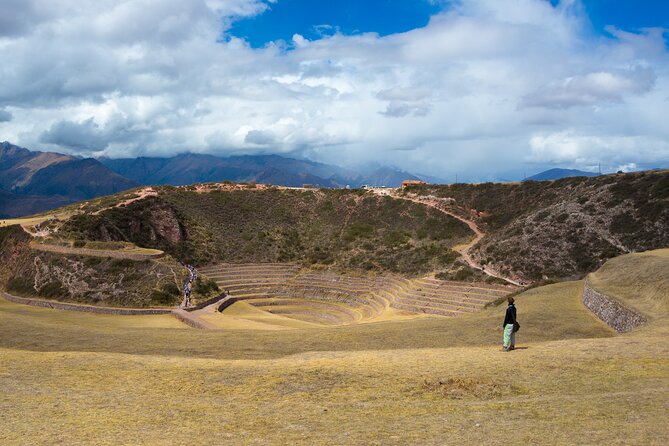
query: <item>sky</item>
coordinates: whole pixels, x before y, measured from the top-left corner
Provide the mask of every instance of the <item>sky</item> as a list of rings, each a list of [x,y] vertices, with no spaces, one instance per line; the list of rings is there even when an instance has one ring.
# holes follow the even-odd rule
[[[461,181],[513,180],[553,167],[611,171],[669,167],[669,0],[331,0],[0,0],[0,138],[33,150],[108,157],[165,156],[186,152],[226,155],[272,153],[347,166],[382,164],[452,180],[456,174]]]

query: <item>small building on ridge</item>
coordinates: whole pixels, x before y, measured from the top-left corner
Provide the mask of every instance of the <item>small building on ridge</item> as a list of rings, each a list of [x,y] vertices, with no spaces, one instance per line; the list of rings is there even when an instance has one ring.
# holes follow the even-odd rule
[[[408,187],[408,186],[419,185],[425,185],[429,183],[419,180],[403,180],[402,183],[402,189],[404,189]]]

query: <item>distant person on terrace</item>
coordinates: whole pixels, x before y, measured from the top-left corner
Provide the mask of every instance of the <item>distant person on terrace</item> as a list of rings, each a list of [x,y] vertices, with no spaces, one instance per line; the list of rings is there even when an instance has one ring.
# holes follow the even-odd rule
[[[518,331],[519,325],[517,322],[517,313],[513,297],[508,297],[508,306],[506,310],[503,326],[504,335],[503,338],[503,351],[510,351],[515,349],[515,332]]]

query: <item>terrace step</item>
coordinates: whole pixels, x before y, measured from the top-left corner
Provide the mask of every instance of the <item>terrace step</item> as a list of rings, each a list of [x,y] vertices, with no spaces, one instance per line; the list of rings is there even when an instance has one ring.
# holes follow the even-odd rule
[[[276,295],[262,299],[255,299],[249,302],[252,306],[261,307],[292,306],[298,305],[319,307],[326,308],[333,308],[347,313],[356,320],[372,317],[380,313],[383,309],[378,306],[373,306],[371,301],[367,301],[366,303],[353,306],[349,304],[326,300],[320,300],[316,298],[301,298],[288,295]]]
[[[323,319],[330,322],[335,325],[342,325],[355,322],[355,319],[344,313],[336,313],[329,311],[316,311],[316,309],[306,309],[300,306],[288,306],[284,307],[269,308],[265,310],[272,314],[280,315],[288,317],[292,317],[295,315],[308,316]]]
[[[263,264],[257,265],[221,265],[199,268],[198,270],[206,274],[213,273],[225,273],[229,272],[244,273],[254,273],[261,272],[272,273],[281,272],[285,273],[290,272],[297,272],[300,268],[297,266],[289,266],[278,264],[279,265]]]
[[[253,285],[254,284],[247,285],[243,285],[231,286],[222,283],[218,285],[233,294],[242,293],[248,293],[264,291],[267,292],[278,292],[286,288],[284,284],[275,284]]]
[[[445,290],[441,292],[430,292],[411,290],[400,292],[396,294],[421,296],[422,297],[438,299],[444,297],[466,300],[477,303],[484,304],[495,300],[499,297],[475,295]]]
[[[502,293],[491,293],[477,290],[473,289],[455,288],[437,288],[415,287],[413,291],[427,294],[431,294],[435,295],[444,294],[457,294],[467,296],[478,296],[478,298],[486,300],[494,300],[506,294]]]
[[[473,308],[483,308],[490,300],[482,301],[475,299],[470,299],[466,297],[460,296],[443,295],[439,296],[425,296],[420,294],[405,293],[401,294],[397,294],[396,299],[408,299],[426,302],[443,302],[459,304],[465,304]]]
[[[275,294],[269,293],[246,293],[244,294],[236,294],[232,295],[235,299],[240,300],[249,300],[260,299],[271,298],[275,296]]]
[[[224,285],[229,288],[235,288],[251,286],[263,286],[267,285],[278,286],[285,286],[287,282],[285,281],[268,280],[260,279],[255,280],[251,280],[242,282],[234,282],[232,281],[228,282],[220,280],[215,280],[216,283],[220,285]]]
[[[260,279],[282,281],[287,281],[295,276],[292,274],[256,274],[242,275],[236,274],[234,275],[212,274],[207,275],[210,279],[217,280],[233,282],[241,282]]]
[[[459,311],[466,312],[476,312],[482,309],[479,307],[475,307],[469,306],[465,304],[457,302],[429,301],[425,301],[413,299],[401,298],[402,297],[395,299],[394,303],[401,303],[408,304],[416,306],[425,307],[435,307],[451,309],[455,309]]]
[[[430,284],[440,286],[449,286],[473,288],[477,288],[483,290],[497,291],[503,293],[507,294],[515,290],[515,287],[504,285],[487,284],[452,281],[443,280],[431,278],[422,278],[414,280],[416,284]]]
[[[450,311],[455,311],[463,313],[470,313],[475,312],[479,310],[478,308],[473,308],[465,306],[458,304],[444,303],[438,302],[429,302],[419,301],[411,299],[406,299],[398,298],[393,305],[397,304],[401,304],[410,305],[421,308],[429,308],[442,309]]]
[[[392,306],[394,308],[409,311],[415,313],[433,314],[437,315],[446,316],[457,316],[465,313],[455,310],[440,309],[431,307],[419,307],[412,305],[398,302],[394,302]]]
[[[301,307],[325,309],[329,309],[336,312],[343,313],[354,319],[360,319],[360,313],[351,308],[332,302],[286,298],[268,298],[266,299],[262,299],[250,301],[249,304],[259,308],[272,307],[281,307],[286,308]]]
[[[254,307],[303,320],[314,319],[334,321],[338,317],[342,323],[373,317],[391,307],[411,312],[451,316],[474,312],[511,291],[509,287],[492,285],[438,280],[430,277],[410,279],[392,275],[372,276],[338,275],[328,271],[306,271],[295,265],[263,263],[259,264],[221,264],[199,269],[237,299],[249,301]],[[335,317],[330,312],[340,316]]]

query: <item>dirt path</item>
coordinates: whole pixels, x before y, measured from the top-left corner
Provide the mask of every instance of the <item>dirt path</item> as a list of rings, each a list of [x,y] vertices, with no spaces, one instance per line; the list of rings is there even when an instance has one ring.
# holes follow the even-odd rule
[[[113,206],[108,207],[100,209],[92,213],[92,215],[98,215],[104,211],[113,208],[117,208],[125,206],[132,203],[146,198],[150,196],[157,196],[158,192],[151,187],[146,187],[136,192],[136,196],[132,198],[127,199]]]
[[[516,280],[504,276],[498,272],[484,267],[475,261],[469,251],[486,235],[474,221],[465,218],[452,212],[445,208],[446,202],[436,198],[422,198],[414,196],[407,196],[399,195],[396,190],[373,188],[372,191],[376,194],[382,196],[390,196],[397,199],[402,199],[431,207],[464,223],[475,233],[475,237],[469,243],[457,246],[452,249],[460,253],[463,259],[470,267],[478,270],[488,275],[505,281],[516,286],[524,286]]]

